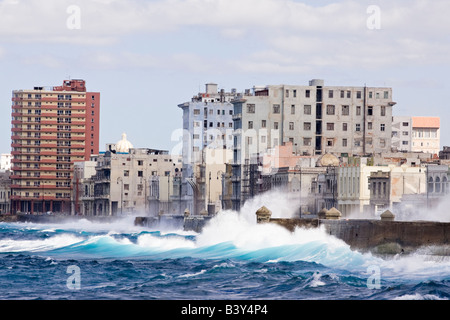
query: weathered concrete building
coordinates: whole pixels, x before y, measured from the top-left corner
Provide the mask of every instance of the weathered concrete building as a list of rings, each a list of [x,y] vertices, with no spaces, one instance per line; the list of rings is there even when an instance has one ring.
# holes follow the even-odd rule
[[[11,186],[11,181],[10,179],[11,171],[7,170],[0,170],[0,214],[6,214],[10,213],[10,206]]]
[[[192,214],[198,214],[197,210],[202,210],[198,204],[194,204],[195,201],[201,201],[209,198],[204,192],[210,190],[203,185],[196,185],[197,183],[201,184],[200,177],[201,173],[204,168],[198,168],[206,161],[205,156],[204,149],[231,150],[233,146],[233,106],[230,102],[237,94],[234,88],[229,93],[222,89],[218,91],[218,85],[213,83],[208,83],[206,86],[206,91],[195,96],[190,101],[178,105],[183,111],[182,152],[183,162],[181,194],[181,200]],[[209,172],[207,168],[207,179],[209,184]],[[217,193],[213,190],[213,199]],[[199,194],[200,190],[203,194]]]
[[[182,165],[180,156],[172,156],[167,151],[142,148],[129,148],[131,145],[124,138],[116,144],[108,145],[109,150],[95,157],[95,174],[88,178],[92,170],[92,163],[85,164],[78,181],[79,186],[76,187],[78,180],[74,180],[73,209],[73,214],[88,215],[107,215],[111,216],[141,212],[147,215],[157,215],[162,211],[166,213],[171,212],[179,213],[181,209],[173,206],[171,201],[174,196],[179,197],[179,188]]]
[[[238,209],[247,199],[245,182],[248,178],[248,167],[256,163],[259,156],[271,148],[289,142],[293,144],[293,152],[303,155],[321,155],[328,153],[339,156],[360,155],[390,151],[391,145],[392,108],[395,104],[392,99],[392,88],[332,86],[324,86],[324,80],[311,80],[308,86],[274,85],[263,87],[255,87],[232,101],[234,108],[233,120],[234,124],[233,175],[235,179],[233,186],[234,192],[233,208]]]

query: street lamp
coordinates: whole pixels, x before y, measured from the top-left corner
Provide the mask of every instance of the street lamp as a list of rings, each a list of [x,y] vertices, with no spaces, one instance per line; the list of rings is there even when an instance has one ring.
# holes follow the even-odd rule
[[[118,185],[120,180],[121,184],[121,188],[120,201],[121,217],[123,214],[123,181],[122,177],[118,177],[117,179],[117,183]]]

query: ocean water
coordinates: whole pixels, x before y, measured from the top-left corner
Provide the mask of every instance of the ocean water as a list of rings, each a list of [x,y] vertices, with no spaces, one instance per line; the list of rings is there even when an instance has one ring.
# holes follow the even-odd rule
[[[431,256],[418,252],[405,256],[401,255],[382,258],[352,250],[342,241],[326,234],[322,229],[297,229],[293,234],[275,224],[256,225],[254,214],[246,214],[228,211],[219,213],[204,229],[201,233],[189,232],[167,226],[148,228],[134,226],[132,217],[109,223],[95,223],[85,220],[81,220],[58,224],[0,223],[0,300],[35,299],[53,300],[66,299],[83,300],[150,299],[173,300],[324,300],[354,299],[359,300],[448,300],[450,296],[450,261],[447,257]],[[246,208],[251,213],[255,208]]]

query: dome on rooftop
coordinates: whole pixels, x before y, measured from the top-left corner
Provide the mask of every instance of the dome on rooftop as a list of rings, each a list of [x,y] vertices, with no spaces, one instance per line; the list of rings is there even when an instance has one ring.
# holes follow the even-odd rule
[[[321,167],[335,166],[339,166],[340,162],[339,158],[334,155],[327,153],[326,153],[317,160],[316,166]]]
[[[132,143],[127,140],[126,133],[122,133],[122,139],[116,143],[116,152],[124,153],[128,153],[130,148],[134,148],[133,147]]]

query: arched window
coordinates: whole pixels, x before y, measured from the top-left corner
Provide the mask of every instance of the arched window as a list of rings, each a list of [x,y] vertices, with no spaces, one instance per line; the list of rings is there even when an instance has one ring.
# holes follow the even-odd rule
[[[447,193],[449,192],[448,187],[448,180],[447,176],[445,176],[443,177],[442,186],[442,193]]]
[[[435,182],[435,191],[436,193],[440,193],[441,191],[441,185],[440,178],[438,177],[436,177]]]
[[[427,192],[429,193],[433,193],[434,191],[434,182],[432,177],[429,177],[428,182],[428,190]]]

